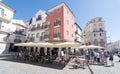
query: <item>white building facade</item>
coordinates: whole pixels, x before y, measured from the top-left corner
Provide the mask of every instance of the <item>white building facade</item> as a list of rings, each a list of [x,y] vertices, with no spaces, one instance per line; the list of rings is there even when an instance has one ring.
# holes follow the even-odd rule
[[[95,17],[97,18],[94,18],[86,24],[86,26],[84,32],[84,39],[85,45],[95,45],[105,47],[105,50],[107,48],[106,45],[106,41],[107,43],[106,38],[106,33],[105,24],[104,20],[100,17]]]
[[[78,43],[82,44],[82,28],[76,23],[74,24],[75,36],[75,42],[79,42]]]
[[[9,47],[9,43],[7,42],[7,38],[9,34],[10,34],[12,30],[10,25],[13,18],[13,16],[15,12],[15,10],[11,8],[2,2],[0,0],[0,54],[7,52],[5,51],[9,49],[6,47]]]
[[[21,20],[13,19],[11,23],[11,33],[7,39],[7,42],[10,44],[8,48],[10,52],[14,52],[18,51],[16,47],[15,49],[13,45],[16,43],[20,43],[25,42],[26,36],[26,29],[27,31],[26,24],[22,21],[24,20]]]
[[[47,16],[45,12],[46,11],[41,10],[37,12],[34,17],[32,17],[29,23],[29,27],[27,28],[29,28],[27,34],[27,42],[37,42],[44,41],[44,36],[43,38],[45,29],[44,27],[46,26],[44,26],[46,21],[46,16]]]

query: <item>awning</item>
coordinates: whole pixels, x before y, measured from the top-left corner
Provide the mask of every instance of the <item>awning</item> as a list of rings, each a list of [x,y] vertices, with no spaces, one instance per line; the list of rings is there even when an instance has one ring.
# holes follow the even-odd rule
[[[54,45],[51,43],[45,42],[35,43],[29,42],[31,43],[18,43],[13,45],[16,46],[22,46],[35,47],[52,47]]]
[[[28,43],[19,43],[13,45],[15,46],[34,46],[34,43],[30,42]]]
[[[59,43],[54,45],[54,47],[62,48],[63,47],[68,47],[75,48],[79,48],[80,46],[80,44],[79,43],[71,42],[65,42],[63,43]]]

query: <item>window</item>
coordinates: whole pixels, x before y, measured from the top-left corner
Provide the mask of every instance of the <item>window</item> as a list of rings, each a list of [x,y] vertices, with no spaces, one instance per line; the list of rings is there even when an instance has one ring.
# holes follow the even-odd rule
[[[37,28],[40,28],[40,24],[37,24]]]
[[[2,16],[3,18],[4,14],[4,9],[0,8],[0,16]]]
[[[61,8],[62,7],[58,8],[55,10],[58,12],[60,12]]]
[[[96,32],[96,28],[95,29],[94,27],[93,32]]]
[[[36,36],[36,38],[39,38],[39,35],[41,34],[37,33]]]
[[[59,26],[60,24],[60,19],[58,17],[55,21],[54,26]]]
[[[54,37],[60,37],[60,30],[58,29],[54,31]]]
[[[104,40],[102,39],[100,39],[100,42],[104,42]]]
[[[20,36],[16,36],[16,39],[20,39]]]
[[[42,16],[40,15],[38,15],[38,18],[37,16],[36,21],[41,20],[42,20]]]
[[[0,22],[0,28],[1,30],[2,23],[1,19]]]
[[[98,29],[103,32],[103,29],[102,28]]]
[[[97,45],[98,45],[98,40],[96,39],[94,39],[94,44]]]
[[[41,36],[44,36],[44,33],[42,31]]]
[[[94,34],[94,38],[96,35],[97,34]]]
[[[42,32],[40,38],[40,40],[43,40],[44,38],[44,32]]]
[[[48,13],[51,15],[53,15],[53,12]]]
[[[50,26],[50,22],[46,22],[44,26],[44,28],[49,28]]]
[[[93,25],[96,26],[96,24]]]
[[[101,32],[100,35],[101,36],[102,36]]]
[[[65,21],[68,23],[66,24],[69,24],[69,20]]]
[[[49,32],[45,32],[44,38],[47,39],[45,38],[49,38]]]
[[[99,26],[102,26],[102,23],[99,23]]]
[[[65,31],[67,32],[67,35],[69,35],[69,31]]]
[[[31,37],[34,37],[35,35],[36,34],[31,34]]]
[[[72,36],[73,38],[73,33]]]

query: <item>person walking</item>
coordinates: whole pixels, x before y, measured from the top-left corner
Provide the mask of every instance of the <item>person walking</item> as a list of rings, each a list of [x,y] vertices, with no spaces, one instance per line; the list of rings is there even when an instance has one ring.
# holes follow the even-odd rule
[[[100,53],[98,52],[96,53],[97,57],[97,63],[100,64]]]
[[[91,62],[89,63],[94,64],[94,58],[95,54],[94,56],[94,50],[91,50],[90,53],[90,60]]]
[[[113,59],[113,54],[114,53],[110,52],[109,60],[111,64],[111,66],[114,66]]]

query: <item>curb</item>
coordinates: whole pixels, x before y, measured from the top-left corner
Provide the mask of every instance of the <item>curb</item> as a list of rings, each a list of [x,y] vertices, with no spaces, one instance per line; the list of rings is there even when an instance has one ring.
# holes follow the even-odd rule
[[[94,73],[92,70],[89,65],[87,65],[91,73],[91,74],[95,74]]]

